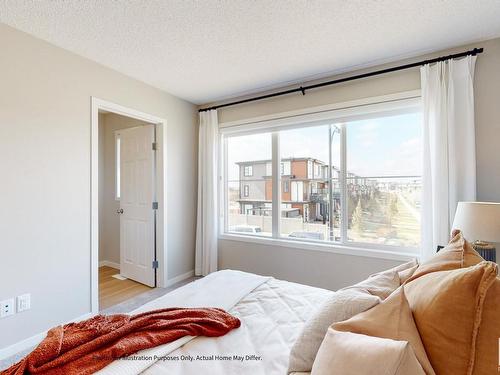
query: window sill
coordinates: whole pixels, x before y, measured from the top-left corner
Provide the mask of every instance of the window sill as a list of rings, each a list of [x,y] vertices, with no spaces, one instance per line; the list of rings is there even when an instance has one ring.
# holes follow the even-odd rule
[[[412,252],[394,251],[378,248],[374,245],[368,245],[372,248],[365,248],[358,246],[351,246],[339,244],[327,244],[286,239],[282,238],[259,237],[257,236],[224,233],[219,235],[219,240],[225,240],[245,242],[273,246],[277,246],[309,251],[319,251],[354,256],[392,260],[407,261],[421,257],[418,253]]]

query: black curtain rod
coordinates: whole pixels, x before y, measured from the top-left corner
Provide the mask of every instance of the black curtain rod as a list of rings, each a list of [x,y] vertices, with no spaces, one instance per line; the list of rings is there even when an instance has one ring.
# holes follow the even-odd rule
[[[222,104],[200,109],[199,112],[203,112],[230,106],[266,99],[290,94],[300,92],[304,95],[308,89],[309,90],[354,80],[365,78],[397,71],[434,63],[451,59],[459,58],[471,55],[474,56],[483,52],[483,48],[474,48],[474,49],[455,54],[440,57],[394,67],[384,69],[347,77],[310,85],[290,89],[273,93]]]

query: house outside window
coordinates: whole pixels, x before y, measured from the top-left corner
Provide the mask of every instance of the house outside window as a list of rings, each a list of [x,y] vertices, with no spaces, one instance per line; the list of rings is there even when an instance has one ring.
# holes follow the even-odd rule
[[[248,197],[249,195],[249,185],[244,185],[244,197]]]

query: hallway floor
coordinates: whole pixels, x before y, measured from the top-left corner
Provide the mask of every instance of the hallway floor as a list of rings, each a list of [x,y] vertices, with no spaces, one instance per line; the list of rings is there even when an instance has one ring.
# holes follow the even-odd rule
[[[124,280],[120,280],[111,276],[119,274],[119,270],[108,266],[103,266],[99,268],[99,310],[103,310],[127,300],[131,299],[141,294],[153,289],[155,289],[129,279]]]

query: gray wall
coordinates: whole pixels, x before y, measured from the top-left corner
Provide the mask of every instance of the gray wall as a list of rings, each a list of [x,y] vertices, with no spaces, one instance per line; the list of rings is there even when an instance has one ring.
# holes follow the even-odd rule
[[[168,158],[167,162],[168,222],[168,273],[170,279],[194,269],[197,138],[197,113],[194,105],[95,63],[4,25],[0,24],[0,44],[2,51],[0,62],[0,276],[0,300],[31,292],[32,309],[0,320],[0,348],[4,347],[43,331],[53,326],[90,312],[90,167],[91,95],[167,119]]]
[[[226,240],[219,240],[219,268],[230,268],[270,275],[293,281],[335,289],[364,278],[371,273],[384,269],[396,262],[330,253],[311,251],[299,251],[295,249],[275,246],[265,246]],[[467,46],[463,46],[399,62],[404,63],[454,53],[477,46],[485,47],[484,53],[478,56],[476,67],[475,86],[477,167],[477,182],[478,200],[500,202],[500,154],[498,147],[500,136],[500,38]],[[419,69],[412,69],[310,91],[304,96],[297,94],[221,109],[219,113],[219,122],[226,122],[304,108],[417,89],[421,88]]]
[[[99,134],[103,137],[99,139],[99,166],[100,170],[99,191],[100,198],[99,213],[99,260],[120,263],[120,220],[119,216],[116,212],[120,207],[120,202],[115,199],[116,195],[115,187],[116,169],[115,165],[116,161],[115,133],[117,130],[140,126],[148,125],[148,123],[135,119],[111,113],[99,114]]]

